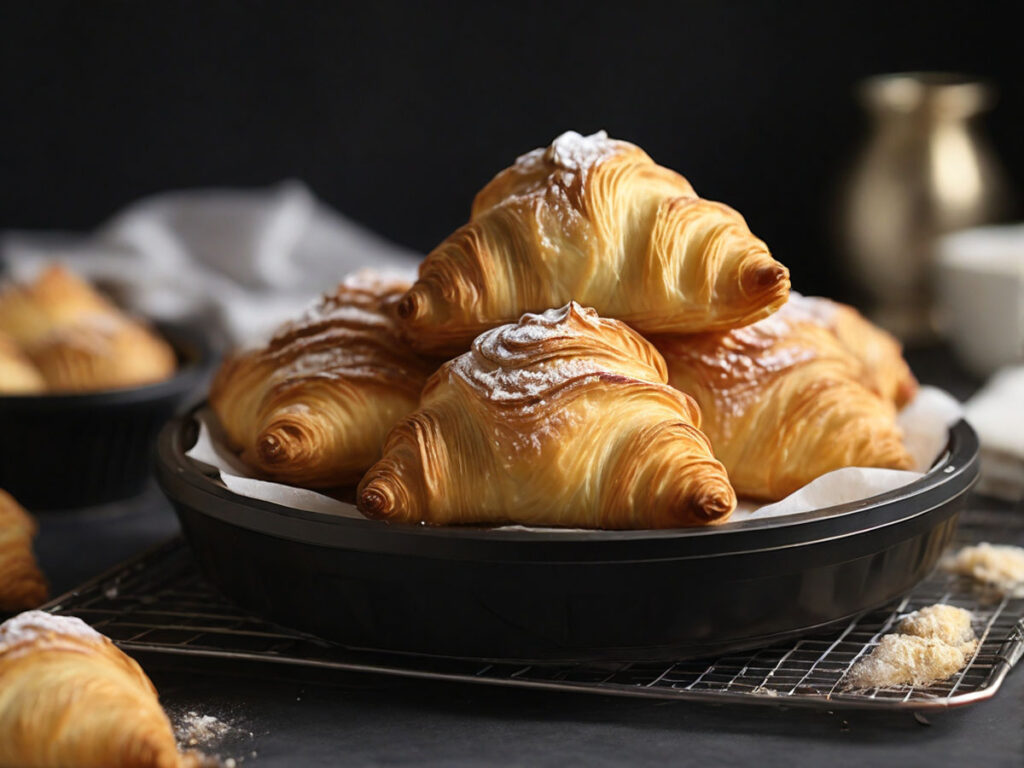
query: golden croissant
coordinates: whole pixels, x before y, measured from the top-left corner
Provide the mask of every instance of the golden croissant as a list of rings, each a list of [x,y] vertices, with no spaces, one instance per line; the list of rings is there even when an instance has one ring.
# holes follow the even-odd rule
[[[47,583],[36,562],[32,547],[32,542],[37,530],[36,521],[7,493],[0,488],[0,613],[14,612],[36,607],[46,601],[48,593]]]
[[[779,500],[826,472],[849,466],[909,469],[913,463],[902,442],[902,434],[895,421],[895,406],[872,389],[871,375],[863,363],[842,343],[832,326],[801,297],[795,297],[776,314],[749,327],[722,332],[651,339],[666,358],[670,384],[695,397],[704,415],[703,427],[739,495],[766,500]]]
[[[727,206],[699,198],[684,177],[655,163],[636,145],[608,138],[603,132],[587,137],[568,131],[547,147],[525,154],[482,189],[474,200],[470,222],[448,237],[421,263],[418,280],[398,306],[405,334],[417,349],[452,354],[465,351],[476,334],[499,324],[516,321],[522,313],[561,306],[571,299],[596,309],[601,316],[623,320],[642,333],[683,333],[740,327],[766,316],[783,304],[789,292],[789,273],[750,231],[741,215]]]
[[[41,272],[32,283],[8,283],[0,287],[0,333],[4,333],[24,348],[32,346],[54,331],[72,326],[86,317],[116,315],[120,311],[85,281],[59,265],[52,265]]]
[[[666,385],[665,361],[649,343],[622,322],[600,318],[594,310],[571,303],[560,309],[526,315],[517,323],[490,330],[474,340],[471,351],[445,364],[425,385],[419,409],[396,426],[386,440],[383,458],[370,469],[358,487],[358,508],[367,516],[392,521],[435,524],[502,523],[616,529],[665,528],[722,522],[734,510],[736,498],[722,465],[713,457],[709,442],[700,429],[700,412],[691,398]]]
[[[842,345],[862,363],[865,369],[866,383],[884,398],[901,408],[913,399],[918,389],[918,383],[903,357],[901,345],[897,339],[887,332],[871,323],[852,307],[822,298],[802,297],[802,301],[811,306],[810,313],[818,318],[833,330]]]
[[[0,290],[0,333],[5,334],[17,344],[42,378],[48,391],[83,392],[145,385],[170,378],[176,367],[176,357],[170,346],[145,326],[125,315],[84,281],[58,265],[46,269],[31,285],[11,284]]]
[[[36,394],[46,390],[46,384],[41,374],[15,343],[8,337],[0,332],[0,395],[11,394]]]
[[[174,373],[176,366],[175,354],[168,344],[154,335],[145,327],[132,321],[114,316],[91,316],[70,327],[58,330],[45,337],[30,348],[30,355],[51,391],[66,392],[94,391],[146,385],[167,379]]]
[[[137,663],[114,646],[109,640],[78,619],[34,611],[18,615],[0,626],[0,768],[174,768],[193,764],[194,757],[179,755],[170,722],[160,706],[153,685]]]
[[[408,287],[408,283],[365,280],[344,282],[299,320],[282,327],[265,347],[245,352],[227,361],[217,373],[209,399],[231,445],[257,473],[269,479],[309,487],[332,487],[356,482],[364,471],[380,457],[381,444],[392,426],[416,407],[423,383],[436,365],[417,357],[399,338],[388,309]]]

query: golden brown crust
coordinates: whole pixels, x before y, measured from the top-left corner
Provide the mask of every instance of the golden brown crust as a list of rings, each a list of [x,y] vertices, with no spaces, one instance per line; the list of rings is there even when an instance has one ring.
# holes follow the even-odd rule
[[[722,522],[735,508],[735,495],[700,426],[700,412],[691,398],[667,386],[664,362],[653,347],[629,327],[571,303],[560,309],[523,317],[519,323],[494,329],[474,340],[472,351],[445,364],[426,384],[419,409],[391,430],[381,460],[370,469],[359,486],[358,506],[366,515],[393,521],[436,524],[501,523],[616,529],[677,527]]]
[[[42,376],[29,359],[23,354],[18,346],[8,337],[0,332],[0,395],[11,394],[35,394],[45,391],[46,385]]]
[[[415,355],[399,338],[390,310],[409,284],[363,280],[343,283],[301,318],[282,327],[265,347],[247,351],[227,360],[218,373],[211,388],[210,401],[232,446],[257,473],[269,479],[310,487],[332,487],[355,482],[378,457],[387,430],[415,408],[424,381],[436,365]]]
[[[176,367],[175,353],[167,343],[144,325],[128,317],[84,281],[60,266],[50,266],[31,284],[9,284],[0,289],[0,331],[14,341],[42,377],[47,390],[59,392],[84,392],[144,385],[170,378]]]
[[[764,243],[752,235],[741,215],[724,205],[699,198],[683,176],[655,164],[639,147],[599,135],[584,138],[572,133],[559,137],[549,148],[532,151],[495,177],[475,198],[471,221],[451,235],[422,262],[418,280],[398,307],[404,332],[417,349],[448,354],[462,352],[482,330],[516,320],[523,313],[561,306],[571,299],[595,308],[602,316],[621,319],[643,333],[700,331],[737,327],[765,317],[784,303],[789,289],[788,271],[772,258]]]
[[[901,408],[913,400],[918,390],[918,383],[903,356],[902,346],[897,339],[865,318],[855,308],[835,303],[836,308],[833,329],[839,340],[865,367],[872,389],[888,400],[894,403],[897,408]],[[824,298],[817,301],[829,301]]]
[[[76,620],[34,612],[16,617],[0,627],[0,765],[27,768],[54,768],[59,765],[86,768],[177,768],[184,763],[177,750],[171,725],[159,704],[154,687],[139,665],[102,636]]]
[[[167,343],[140,324],[115,316],[90,316],[72,326],[54,331],[29,349],[30,356],[45,380],[49,390],[55,392],[85,392],[141,386],[165,380],[175,373],[176,355]]]
[[[893,405],[872,390],[870,372],[840,341],[822,307],[813,307],[794,301],[774,316],[748,327],[730,331],[684,336],[663,336],[652,339],[667,361],[670,384],[695,397],[704,415],[704,428],[739,495],[768,500],[781,499],[827,471],[849,466],[909,469],[913,462],[903,445]]]
[[[0,613],[20,611],[37,607],[47,600],[48,594],[47,583],[36,562],[32,546],[37,529],[34,519],[4,490],[0,488]]]

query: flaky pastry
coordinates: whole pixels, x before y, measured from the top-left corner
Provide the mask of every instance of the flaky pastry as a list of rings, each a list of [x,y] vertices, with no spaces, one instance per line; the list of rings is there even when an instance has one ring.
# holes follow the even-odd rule
[[[159,705],[155,689],[138,664],[113,645],[109,640],[78,619],[33,611],[16,616],[0,626],[0,768],[175,768],[196,765],[197,755],[179,755],[169,720]]]
[[[58,392],[85,392],[145,385],[169,378],[176,368],[176,357],[170,346],[144,325],[126,315],[84,281],[60,266],[50,266],[34,282],[27,284],[10,283],[0,289],[0,334],[5,334],[16,343],[42,377],[47,390]]]
[[[38,370],[16,344],[8,337],[0,332],[0,395],[11,394],[30,394],[39,393],[45,390],[46,386],[44,379]]]
[[[37,531],[37,526],[33,518],[4,490],[0,488],[0,613],[19,611],[37,607],[47,599],[48,587],[34,556],[32,544]]]
[[[470,221],[441,243],[420,266],[419,278],[398,307],[405,334],[417,349],[453,354],[465,351],[476,334],[499,324],[516,321],[522,313],[561,306],[571,299],[596,309],[601,316],[623,320],[642,333],[683,333],[731,328],[751,323],[775,311],[787,299],[789,272],[771,256],[765,244],[751,233],[741,215],[727,206],[698,197],[685,177],[658,165],[638,146],[609,138],[602,132],[586,137],[568,131],[546,148],[526,153],[482,189],[474,201]]]
[[[748,327],[730,331],[684,336],[658,337],[651,339],[666,358],[671,384],[696,398],[704,417],[703,426],[739,495],[770,501],[782,498],[830,470],[851,466],[909,469],[913,463],[902,442],[893,404],[871,389],[870,376],[864,365],[840,340],[828,323],[823,323],[799,297],[776,314]]]
[[[471,351],[445,364],[425,385],[419,409],[396,426],[386,440],[383,458],[369,470],[358,488],[358,507],[368,516],[393,521],[436,524],[503,523],[614,529],[679,527],[724,521],[735,507],[735,494],[700,427],[700,413],[693,399],[666,385],[665,361],[649,343],[622,322],[600,318],[594,310],[571,303],[560,309],[524,315],[518,323],[490,330],[474,340]]]
[[[120,311],[86,282],[62,266],[52,265],[42,271],[32,283],[7,283],[0,287],[0,332],[7,335],[23,348],[32,347],[55,330],[68,328],[86,317],[116,315]]]
[[[310,487],[333,487],[355,482],[379,457],[384,437],[394,424],[415,408],[423,383],[436,365],[418,357],[399,339],[389,308],[408,287],[408,283],[365,278],[345,282],[299,319],[282,327],[266,346],[241,353],[225,362],[214,381],[209,398],[231,445],[258,474],[269,479]]]

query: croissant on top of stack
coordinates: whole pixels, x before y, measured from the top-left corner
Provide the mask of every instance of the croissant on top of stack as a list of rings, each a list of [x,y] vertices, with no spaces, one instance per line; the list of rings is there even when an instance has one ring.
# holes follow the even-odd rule
[[[477,193],[468,223],[444,240],[420,265],[418,279],[399,294],[380,294],[371,308],[385,343],[369,344],[343,333],[330,343],[361,350],[359,368],[368,371],[407,360],[402,406],[394,408],[395,386],[351,387],[352,373],[338,371],[338,354],[282,353],[292,342],[274,341],[247,362],[228,362],[211,399],[237,450],[264,476],[320,487],[361,478],[357,506],[371,518],[428,524],[509,523],[614,528],[669,527],[723,522],[735,507],[735,494],[775,500],[825,472],[852,464],[896,468],[910,466],[895,415],[917,389],[897,342],[851,309],[822,299],[790,298],[789,274],[732,208],[700,198],[684,177],[658,165],[638,147],[600,133],[585,137],[571,131],[516,160]],[[273,440],[257,438],[272,415],[282,424]],[[271,469],[251,458],[268,449],[281,460]],[[301,468],[326,457],[314,482]],[[338,293],[342,306],[356,307],[356,298]]]
[[[658,165],[636,145],[608,138],[604,131],[587,137],[568,131],[546,148],[526,153],[482,189],[473,203],[470,221],[442,242],[420,266],[419,278],[397,307],[405,333],[414,347],[432,354],[455,354],[467,350],[473,338],[486,329],[516,320],[525,312],[563,306],[572,299],[604,316],[623,320],[641,333],[688,333],[744,326],[774,312],[785,302],[789,289],[789,270],[773,259],[765,244],[751,233],[742,216],[728,206],[700,198],[684,176]]]
[[[10,283],[0,286],[0,393],[83,392],[137,386],[161,381],[171,376],[176,368],[176,358],[170,346],[147,327],[126,315],[86,282],[62,267],[54,265],[45,270],[30,284]]]

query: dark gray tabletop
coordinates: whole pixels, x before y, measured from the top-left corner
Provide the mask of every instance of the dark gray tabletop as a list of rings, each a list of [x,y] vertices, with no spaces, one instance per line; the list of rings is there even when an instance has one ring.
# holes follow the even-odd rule
[[[1024,760],[1024,673],[1014,671],[994,701],[917,719],[909,713],[834,712],[662,702],[462,685],[355,674],[318,680],[307,674],[297,680],[286,668],[203,666],[166,658],[142,660],[175,720],[190,712],[217,717],[232,729],[208,744],[237,763],[265,766],[394,765],[657,765],[674,764],[886,766],[950,765],[971,766],[1021,765]],[[178,524],[167,502],[154,487],[140,498],[99,509],[42,515],[37,550],[57,593],[175,534]],[[951,382],[961,394],[970,383]]]

